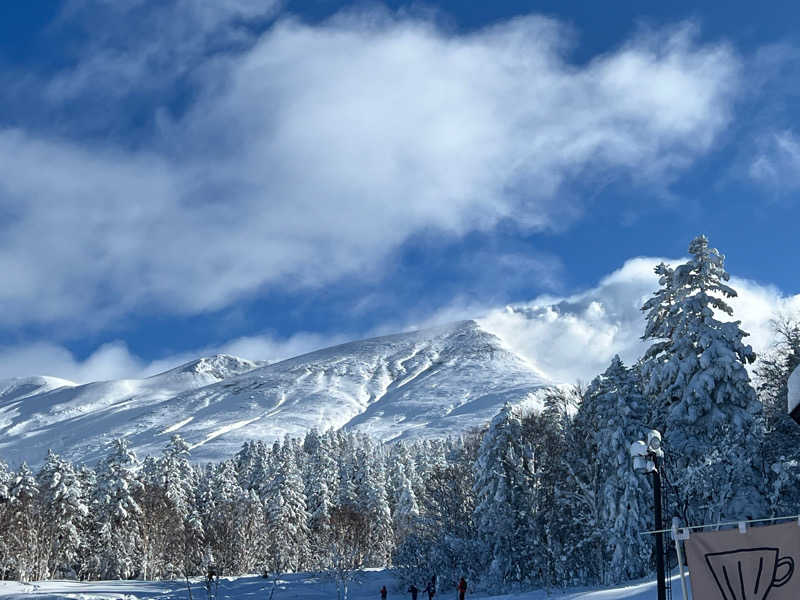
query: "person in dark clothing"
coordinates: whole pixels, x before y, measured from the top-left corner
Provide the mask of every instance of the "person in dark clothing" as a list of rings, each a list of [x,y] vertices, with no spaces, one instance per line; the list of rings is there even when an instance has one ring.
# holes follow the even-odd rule
[[[207,573],[206,577],[207,581],[207,585],[209,586],[214,582],[215,578],[218,585],[219,580],[219,573],[215,564],[212,563],[207,566]]]
[[[460,580],[457,588],[459,596],[459,600],[464,600],[467,588],[467,584],[465,579],[463,576]]]
[[[413,583],[408,590],[411,594],[411,599],[413,600],[417,600],[417,598],[419,590]]]
[[[423,590],[428,593],[428,600],[433,600],[436,591],[435,588],[435,584],[433,579],[425,586],[427,587]]]
[[[380,593],[381,600],[386,600],[387,598],[387,590],[385,585],[381,588]]]

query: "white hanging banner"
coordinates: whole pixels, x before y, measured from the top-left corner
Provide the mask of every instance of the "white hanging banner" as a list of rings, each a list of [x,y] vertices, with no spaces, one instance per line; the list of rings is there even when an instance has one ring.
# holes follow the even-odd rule
[[[700,600],[800,600],[800,527],[796,521],[784,524],[760,527],[743,527],[731,530],[691,534],[685,545],[693,598]]]

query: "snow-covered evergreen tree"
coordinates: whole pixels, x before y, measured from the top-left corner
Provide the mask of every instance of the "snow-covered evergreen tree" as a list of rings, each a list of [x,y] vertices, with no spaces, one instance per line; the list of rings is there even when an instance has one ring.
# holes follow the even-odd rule
[[[787,413],[788,395],[788,379],[800,363],[800,323],[790,317],[782,317],[774,323],[776,341],[771,350],[759,357],[756,370],[757,392],[764,409],[766,435],[763,454],[765,463],[766,477],[769,483],[767,495],[771,514],[778,516],[796,513],[800,506],[800,428]]]
[[[641,391],[638,369],[627,369],[616,355],[607,370],[593,381],[585,393],[579,416],[586,411],[592,414],[590,430],[578,433],[579,438],[590,439],[590,455],[582,459],[597,467],[597,503],[596,522],[585,528],[585,537],[597,536],[602,549],[599,554],[601,579],[607,584],[641,577],[648,571],[652,548],[651,540],[638,534],[652,526],[650,508],[652,493],[648,479],[637,474],[631,468],[629,450],[631,442],[640,439],[644,433],[647,407]]]
[[[201,504],[204,520],[203,527],[206,534],[207,551],[214,559],[216,565],[221,573],[236,573],[241,561],[241,524],[239,516],[239,509],[249,497],[249,493],[244,491],[239,483],[236,470],[232,461],[228,460],[216,465],[208,478],[206,491],[203,495]]]
[[[86,520],[89,514],[88,501],[88,490],[84,489],[82,482],[71,463],[63,460],[50,450],[46,460],[37,476],[43,520],[47,559],[47,571],[49,577],[67,577],[79,575],[81,568],[81,551],[85,541]]]
[[[295,455],[290,444],[284,444],[280,452],[277,470],[270,483],[265,498],[265,504],[269,526],[269,557],[271,570],[278,573],[295,572],[303,567],[311,554],[309,544],[308,514],[302,477],[295,461]]]
[[[330,516],[337,497],[338,470],[336,462],[333,456],[332,439],[328,434],[321,436],[316,430],[312,430],[306,436],[303,447],[308,456],[305,462],[304,477],[304,486],[306,493],[309,518],[309,527],[311,562],[319,567],[324,567],[326,563],[325,550],[330,529]]]
[[[175,516],[182,520],[186,518],[193,508],[193,491],[195,483],[194,479],[195,475],[190,463],[190,446],[180,435],[174,434],[170,441],[164,449],[162,458],[160,462],[161,485],[166,499]]]
[[[720,321],[718,315],[733,315],[726,299],[736,297],[736,292],[726,283],[730,278],[724,267],[724,257],[701,235],[689,245],[690,260],[676,268],[670,277],[669,270],[662,271],[661,288],[655,297],[669,297],[658,303],[664,310],[649,309],[645,338],[655,341],[644,362],[643,372],[647,380],[646,393],[656,400],[657,414],[662,415],[668,464],[675,488],[685,493],[683,500],[684,518],[696,522],[714,522],[721,518],[736,519],[763,514],[764,506],[759,487],[759,452],[762,435],[761,409],[745,367],[755,359],[752,349],[742,341],[747,334],[740,329],[738,321]],[[720,498],[712,483],[728,478],[732,482],[731,493]],[[712,452],[716,448],[724,448],[721,452]]]
[[[163,577],[177,577],[200,572],[203,547],[202,527],[196,511],[196,474],[189,461],[190,447],[179,435],[174,435],[166,446],[160,459],[149,457],[145,460],[141,477],[144,487],[139,501],[143,511],[140,532],[142,539],[142,570],[141,575],[144,579]]]
[[[8,502],[9,496],[9,488],[12,477],[12,475],[8,468],[7,464],[0,459],[0,504]]]
[[[11,562],[12,572],[15,578],[23,581],[38,580],[47,575],[46,546],[43,533],[44,521],[39,500],[40,491],[34,475],[26,463],[23,463],[11,479],[8,488],[9,506],[7,510],[9,543],[12,555]]]
[[[411,483],[407,478],[403,477],[400,488],[400,495],[395,510],[396,537],[398,543],[405,539],[412,531],[420,515],[419,505]]]
[[[77,478],[84,493],[88,514],[87,518],[83,522],[83,533],[79,550],[77,575],[81,578],[99,577],[99,559],[97,555],[97,545],[96,541],[98,528],[96,516],[98,514],[97,473],[96,468],[91,468],[82,464],[76,471]]]
[[[96,496],[96,515],[98,535],[96,551],[100,576],[107,578],[128,578],[137,574],[141,558],[142,543],[139,518],[142,510],[135,497],[142,492],[144,486],[137,476],[139,461],[125,439],[117,439],[112,443],[111,452],[100,464],[98,468]]]
[[[350,507],[356,507],[358,500],[358,492],[356,482],[357,460],[355,438],[352,433],[337,432],[337,458],[339,475],[338,478],[338,497],[337,506]]]
[[[273,461],[274,457],[262,440],[245,442],[234,459],[239,483],[242,488],[247,491],[254,490],[262,498],[265,489],[272,477],[274,469]]]
[[[522,424],[519,410],[507,404],[502,411],[494,418],[483,440],[475,465],[475,483],[476,505],[474,519],[489,562],[487,569],[487,580],[490,585],[502,588],[528,579],[534,567],[530,553],[531,525],[535,482],[531,463],[533,456],[522,440]]]
[[[245,491],[243,497],[238,506],[234,517],[238,523],[237,536],[240,552],[240,560],[235,572],[242,573],[263,572],[269,560],[269,544],[270,532],[267,525],[266,513],[261,500],[255,490]]]
[[[383,566],[388,564],[394,547],[394,538],[392,517],[387,497],[386,486],[386,475],[383,463],[382,453],[370,444],[365,446],[360,464],[359,491],[361,511],[368,515],[370,522],[370,531],[372,542],[366,562],[367,566]]]
[[[580,518],[585,516],[587,506],[594,510],[591,496],[578,502],[575,495],[580,489],[570,473],[570,460],[574,457],[575,437],[581,433],[573,431],[575,423],[571,416],[580,402],[581,391],[575,387],[561,387],[548,390],[543,400],[543,409],[528,416],[523,423],[523,437],[532,445],[534,482],[532,493],[532,519],[529,546],[533,562],[532,576],[539,584],[547,587],[584,583],[595,576],[594,561],[586,560],[585,530],[580,527]],[[564,569],[565,564],[573,565],[572,569]]]
[[[181,575],[201,572],[204,541],[204,532],[202,528],[202,521],[197,511],[196,495],[197,483],[197,474],[190,462],[191,446],[176,433],[165,448],[160,464],[161,484],[166,502],[168,513],[175,522],[174,530],[178,538],[176,546],[176,554],[171,561]]]

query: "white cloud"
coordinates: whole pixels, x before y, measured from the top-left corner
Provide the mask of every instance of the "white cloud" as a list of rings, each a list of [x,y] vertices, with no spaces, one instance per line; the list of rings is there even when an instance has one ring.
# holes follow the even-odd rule
[[[580,214],[581,205],[563,190],[599,173],[620,172],[637,181],[661,184],[709,148],[728,121],[738,79],[738,60],[728,46],[698,44],[690,28],[645,34],[585,65],[570,64],[563,40],[569,37],[557,22],[537,17],[521,18],[468,35],[447,33],[424,21],[350,15],[315,27],[282,20],[245,45],[230,45],[203,64],[217,25],[200,28],[207,40],[184,51],[182,32],[168,35],[163,44],[148,37],[148,51],[157,56],[175,46],[174,61],[190,63],[196,99],[187,113],[174,119],[157,110],[158,134],[127,146],[106,135],[102,143],[64,134],[58,140],[25,128],[0,131],[0,270],[9,276],[0,291],[0,324],[9,327],[31,322],[99,326],[134,309],[189,314],[221,308],[266,289],[321,285],[341,277],[380,269],[383,258],[416,231],[434,227],[459,235],[511,218],[531,228],[557,227]],[[148,62],[131,49],[111,46],[53,80],[47,98],[55,107],[98,90],[111,94],[103,110],[118,111],[113,90],[137,90],[148,85]],[[215,13],[205,18],[230,30],[237,18]],[[250,16],[254,4],[242,2],[240,15]]]
[[[84,45],[79,45],[76,65],[51,76],[39,91],[54,102],[74,101],[91,102],[102,110],[104,104],[150,93],[171,93],[170,87],[182,78],[190,78],[212,55],[223,54],[249,47],[256,38],[253,23],[266,22],[277,14],[280,4],[279,0],[230,0],[211,2],[198,2],[194,0],[67,0],[53,28],[67,26],[84,32]],[[107,115],[115,113],[113,106],[106,106]]]
[[[301,332],[285,338],[280,338],[267,334],[244,337],[231,340],[218,346],[195,349],[148,362],[130,351],[124,342],[117,341],[101,345],[85,359],[79,359],[65,347],[51,343],[34,343],[0,347],[0,379],[41,375],[53,376],[79,383],[117,379],[149,377],[202,357],[220,353],[224,353],[259,361],[276,362],[352,339],[342,335],[325,336],[314,333]]]
[[[652,269],[661,261],[677,265],[680,261],[643,257],[629,260],[618,270],[606,277],[593,289],[565,298],[541,297],[526,304],[492,311],[480,320],[481,324],[551,377],[554,381],[571,383],[580,380],[586,383],[606,368],[614,355],[618,353],[626,364],[631,364],[640,358],[647,346],[640,338],[645,328],[640,306],[659,287]],[[745,340],[758,352],[768,350],[774,339],[770,321],[780,314],[800,316],[800,295],[785,296],[775,287],[733,277],[730,282],[739,295],[729,301],[734,311],[734,319],[741,320],[743,329],[751,335]]]
[[[782,130],[762,136],[756,145],[757,151],[749,166],[748,172],[750,177],[757,182],[770,188],[776,193],[795,190],[800,186],[800,141],[792,130]]]
[[[143,368],[142,361],[131,354],[123,342],[115,342],[102,345],[84,360],[79,360],[68,350],[60,345],[42,342],[15,346],[0,347],[0,379],[41,375],[58,377],[79,383],[131,377],[140,373]]]

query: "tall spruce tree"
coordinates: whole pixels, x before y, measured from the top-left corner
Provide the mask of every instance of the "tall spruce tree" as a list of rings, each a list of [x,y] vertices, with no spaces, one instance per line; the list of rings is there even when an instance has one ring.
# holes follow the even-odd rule
[[[85,522],[89,514],[87,499],[88,492],[71,463],[63,460],[50,450],[46,460],[37,477],[40,493],[40,498],[47,555],[48,577],[62,577],[78,576],[80,571],[82,547],[84,543]]]
[[[361,496],[360,503],[362,512],[369,516],[372,541],[370,552],[366,561],[367,566],[379,567],[388,564],[394,548],[393,522],[387,496],[386,485],[386,475],[383,463],[382,452],[370,445],[362,463]]]
[[[522,440],[522,424],[519,409],[507,404],[502,411],[495,417],[483,439],[475,466],[475,483],[476,505],[474,517],[487,560],[487,584],[505,589],[530,578],[534,566],[529,551],[535,482],[532,464],[533,455]]]
[[[641,309],[645,314],[645,329],[642,339],[650,341],[650,345],[646,351],[641,361],[646,371],[643,377],[649,377],[648,367],[652,367],[665,359],[672,336],[672,328],[674,324],[673,313],[676,301],[676,292],[674,286],[674,268],[662,262],[657,265],[654,270],[658,278],[659,287],[654,293],[643,305]],[[652,428],[663,431],[665,427],[667,406],[655,400],[648,403],[648,411],[647,420]]]
[[[103,460],[98,468],[96,500],[98,538],[97,543],[98,569],[102,577],[113,579],[125,579],[137,574],[141,558],[142,543],[139,520],[142,510],[136,498],[143,490],[143,485],[137,476],[139,461],[125,439],[116,439],[112,444],[110,454]]]
[[[328,564],[325,552],[330,531],[330,518],[337,496],[338,468],[334,458],[330,434],[320,435],[316,430],[312,430],[305,436],[304,449],[308,456],[305,462],[304,475],[304,486],[306,493],[309,518],[309,546],[311,566],[322,569]]]
[[[774,322],[775,343],[770,351],[760,357],[755,370],[758,395],[764,406],[766,436],[764,444],[764,457],[770,510],[773,515],[795,514],[800,507],[800,429],[787,413],[788,395],[788,380],[793,371],[800,365],[800,323],[789,317],[782,317]]]
[[[568,552],[572,563],[579,565],[576,574],[582,582],[595,582],[605,580],[607,557],[604,552],[605,528],[609,525],[603,521],[603,485],[611,470],[611,463],[601,461],[598,456],[604,440],[598,432],[605,418],[598,396],[605,394],[610,382],[603,376],[596,378],[585,392],[578,394],[579,404],[575,414],[564,433],[567,446],[563,458],[564,471],[568,474],[567,478],[556,483],[558,504],[563,514],[570,514],[575,526],[563,530],[566,535]]]
[[[579,415],[585,411],[584,406],[591,406],[592,421],[591,430],[579,435],[585,439],[591,438],[591,456],[584,458],[595,463],[600,469],[598,476],[601,485],[597,488],[597,532],[600,532],[601,552],[601,579],[608,584],[641,577],[648,571],[652,550],[651,540],[638,534],[652,526],[650,506],[652,494],[649,479],[637,474],[632,470],[629,453],[630,443],[643,437],[647,408],[641,389],[641,378],[637,367],[626,369],[619,356],[615,356],[606,371],[592,382],[586,391]],[[592,537],[588,531],[586,537]]]
[[[221,573],[236,573],[242,561],[241,532],[242,524],[239,512],[241,507],[249,503],[249,493],[241,488],[233,462],[229,460],[218,464],[208,473],[207,486],[201,498],[201,505],[203,512],[203,528],[206,534],[208,560],[213,561]]]
[[[725,300],[738,295],[727,283],[729,276],[724,267],[724,257],[700,235],[689,246],[690,260],[676,268],[671,275],[665,269],[661,274],[661,287],[654,298],[662,298],[657,304],[664,310],[654,310],[650,301],[643,307],[649,310],[645,338],[654,342],[646,357],[643,371],[647,381],[646,392],[654,401],[656,414],[663,415],[664,442],[674,490],[680,490],[682,505],[679,509],[685,518],[694,522],[712,522],[721,518],[737,519],[763,514],[764,504],[759,489],[759,452],[762,436],[761,407],[744,366],[756,359],[752,349],[742,341],[747,334],[740,329],[738,321],[720,321],[719,315],[731,316],[733,311]]]
[[[11,549],[14,578],[24,581],[37,580],[47,576],[46,548],[47,544],[43,538],[44,520],[39,499],[40,490],[34,475],[26,463],[23,463],[11,479],[9,486],[9,503],[8,516],[10,523],[8,534]]]
[[[308,522],[310,518],[307,511],[305,492],[300,471],[296,464],[291,444],[286,443],[280,450],[277,469],[269,485],[265,499],[265,503],[269,525],[270,538],[269,553],[272,571],[280,573],[287,572],[295,572],[303,568],[310,555]]]

